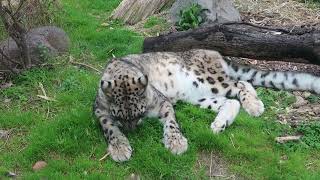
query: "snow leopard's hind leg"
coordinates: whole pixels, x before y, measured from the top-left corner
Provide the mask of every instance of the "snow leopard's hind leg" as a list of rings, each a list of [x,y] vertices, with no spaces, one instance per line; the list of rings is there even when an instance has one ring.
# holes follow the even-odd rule
[[[236,81],[231,80],[224,83],[228,83],[229,90],[228,88],[225,93],[219,94],[222,96],[214,97],[206,97],[198,99],[197,102],[192,102],[195,104],[200,105],[201,108],[207,108],[212,110],[218,113],[214,121],[211,125],[211,129],[212,129],[214,133],[218,133],[224,131],[226,127],[230,126],[234,121],[239,111],[240,107],[240,103],[245,110],[252,116],[260,116],[264,111],[264,106],[261,100],[257,97],[257,93],[251,84],[247,82],[241,81],[236,82]],[[234,98],[235,97],[239,100],[233,99],[227,99],[230,98]]]

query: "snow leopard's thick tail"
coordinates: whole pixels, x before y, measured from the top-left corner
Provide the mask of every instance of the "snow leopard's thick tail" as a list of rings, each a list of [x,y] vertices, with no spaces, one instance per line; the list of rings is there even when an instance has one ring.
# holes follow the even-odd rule
[[[320,95],[320,77],[305,73],[284,72],[274,71],[263,71],[259,70],[249,67],[236,64],[231,62],[227,60],[228,67],[227,74],[236,80],[247,81],[251,83],[255,86],[260,86],[273,88],[277,89],[292,90],[305,90],[314,92]]]

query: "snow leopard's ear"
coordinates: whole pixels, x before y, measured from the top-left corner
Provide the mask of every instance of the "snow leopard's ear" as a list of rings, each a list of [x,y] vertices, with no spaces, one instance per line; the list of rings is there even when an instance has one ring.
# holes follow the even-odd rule
[[[148,84],[148,76],[146,75],[144,75],[138,78],[138,82],[142,87],[146,87]]]

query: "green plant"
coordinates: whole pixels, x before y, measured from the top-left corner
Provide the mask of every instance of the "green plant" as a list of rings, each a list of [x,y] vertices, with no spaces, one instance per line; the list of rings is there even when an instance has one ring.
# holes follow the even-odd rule
[[[320,0],[303,0],[303,2],[308,3],[320,3]]]
[[[318,122],[313,122],[315,123],[308,124],[304,124],[297,128],[298,132],[302,133],[303,135],[302,140],[308,147],[313,148],[320,149],[320,123]]]
[[[315,9],[316,9],[320,8],[320,0],[300,0],[297,2],[305,3],[306,4],[308,8]]]
[[[204,19],[202,15],[204,10],[199,4],[192,4],[189,8],[180,11],[180,20],[177,22],[176,27],[177,25],[177,30],[182,31],[195,28],[197,27],[204,22]]]
[[[313,95],[311,95],[306,99],[311,103],[316,103],[320,102],[320,97],[317,96],[312,94]]]
[[[37,50],[39,54],[40,59],[44,62],[48,61],[50,57],[50,53],[48,48],[41,44],[40,43],[37,47]]]
[[[165,24],[165,22],[166,24],[165,19],[156,17],[154,16],[152,16],[145,22],[144,27],[145,28],[151,28],[157,25]]]

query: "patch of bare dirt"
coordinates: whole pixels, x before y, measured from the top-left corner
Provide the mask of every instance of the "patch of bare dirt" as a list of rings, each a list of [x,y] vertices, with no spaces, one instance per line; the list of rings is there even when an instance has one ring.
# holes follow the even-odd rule
[[[294,94],[296,98],[296,102],[291,106],[286,109],[284,113],[278,114],[278,119],[280,123],[284,124],[288,124],[293,127],[296,127],[302,124],[307,124],[316,121],[320,121],[320,104],[319,102],[311,103],[306,99],[310,97],[310,93],[306,92],[297,92],[297,91],[292,94]]]
[[[204,168],[205,170],[206,175],[211,179],[229,179],[233,180],[244,179],[242,178],[229,172],[228,169],[227,163],[222,159],[220,155],[214,152],[203,152],[205,151],[198,153],[198,158],[196,163],[195,168],[196,171],[200,171],[200,169]]]
[[[238,9],[239,10],[243,20],[246,22],[250,22],[258,25],[267,26],[276,26],[280,27],[287,26],[299,26],[307,24],[320,24],[320,8],[316,7],[310,8],[311,5],[304,3],[292,0],[235,0],[235,4]]]

